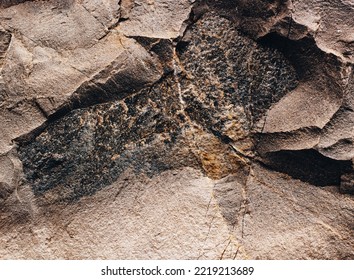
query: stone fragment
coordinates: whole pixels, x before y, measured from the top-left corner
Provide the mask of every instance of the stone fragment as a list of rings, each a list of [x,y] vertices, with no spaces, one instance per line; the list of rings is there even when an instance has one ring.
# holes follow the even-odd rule
[[[177,1],[171,0],[135,0],[133,5],[128,1],[123,1],[124,9],[123,17],[128,18],[118,26],[117,30],[121,32],[128,37],[133,36],[139,36],[153,38],[173,39],[182,35],[184,27],[184,22],[188,20],[191,9],[191,0],[181,0]]]

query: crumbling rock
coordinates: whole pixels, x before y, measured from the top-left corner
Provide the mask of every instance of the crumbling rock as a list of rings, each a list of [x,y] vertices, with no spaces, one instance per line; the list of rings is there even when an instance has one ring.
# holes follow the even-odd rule
[[[347,19],[353,9],[353,2],[336,0],[325,4],[321,0],[301,1],[227,1],[73,0],[49,1],[2,1],[0,12],[0,226],[0,255],[4,258],[54,258],[217,259],[349,259],[354,258],[353,227],[353,114],[354,109],[351,22]]]
[[[216,120],[198,120],[205,126],[217,126],[216,122],[221,122],[220,114],[229,108],[232,110],[236,107],[242,108],[243,113],[248,120],[247,125],[251,125],[264,115],[271,105],[277,102],[287,93],[297,87],[297,75],[293,67],[277,49],[259,46],[253,41],[239,33],[236,26],[230,21],[211,13],[207,13],[196,22],[191,29],[187,30],[182,40],[187,45],[180,55],[180,60],[186,73],[186,78],[181,85],[182,94],[186,101],[187,111],[193,111],[192,106],[200,106],[206,111],[216,111],[211,113]],[[231,116],[235,115],[239,124],[242,117],[232,112]],[[195,113],[196,117],[203,118],[198,109]],[[192,92],[193,86],[196,93]]]
[[[143,173],[151,176],[167,170],[184,166],[199,166],[189,148],[191,144],[183,136],[188,128],[184,123],[184,116],[180,112],[179,98],[173,93],[177,92],[177,88],[168,77],[162,82],[157,84],[150,89],[143,90],[135,95],[126,98],[121,101],[94,106],[86,109],[79,109],[52,123],[31,143],[20,147],[19,154],[23,160],[25,173],[28,179],[32,182],[34,193],[47,195],[47,191],[53,189],[56,195],[47,202],[73,199],[94,193],[99,189],[114,182],[127,168],[135,170],[138,174]]]
[[[296,86],[296,73],[282,56],[274,50],[263,48],[258,49],[255,43],[237,34],[228,21],[213,14],[206,14],[185,35],[188,45],[185,51],[178,57],[171,57],[175,68],[174,72],[149,88],[119,101],[74,111],[50,125],[28,145],[21,145],[19,151],[20,157],[24,162],[24,170],[33,186],[35,194],[43,194],[49,189],[55,189],[59,199],[75,198],[94,193],[98,189],[113,182],[133,162],[133,169],[150,175],[182,166],[197,167],[193,163],[194,153],[192,148],[184,152],[182,147],[199,141],[191,139],[179,140],[189,127],[200,126],[226,144],[246,154],[251,153],[252,143],[249,133],[249,127],[272,103],[277,101],[288,91]],[[226,176],[225,171],[215,172],[219,168],[214,163],[211,167],[204,164],[213,159],[210,148],[206,155],[201,154],[202,167],[213,177]],[[112,86],[107,82],[101,86],[106,92],[122,94],[128,87],[129,82],[119,89],[120,80]],[[174,152],[183,157],[183,163],[173,157]],[[257,79],[258,73],[264,73],[261,79]],[[249,57],[248,61],[242,62],[243,57]],[[256,64],[260,59],[265,64]],[[221,36],[223,40],[217,40],[216,36]],[[173,153],[163,153],[164,149]],[[75,97],[84,102],[81,96]],[[211,68],[210,61],[215,61]],[[137,81],[130,84],[138,85]],[[180,149],[178,153],[173,149]],[[177,67],[183,68],[180,72]],[[64,188],[68,191],[58,190]]]

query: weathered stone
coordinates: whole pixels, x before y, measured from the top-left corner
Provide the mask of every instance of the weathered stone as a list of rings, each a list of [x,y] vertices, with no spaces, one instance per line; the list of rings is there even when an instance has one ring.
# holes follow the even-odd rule
[[[203,17],[193,29],[187,31],[190,42],[184,51],[180,54],[181,58],[174,57],[174,74],[151,87],[121,101],[72,112],[60,120],[53,123],[31,143],[20,147],[20,156],[23,161],[27,177],[33,184],[35,194],[42,194],[52,189],[56,191],[57,200],[75,198],[94,193],[103,186],[112,183],[126,168],[131,167],[137,171],[152,175],[165,170],[180,167],[178,157],[183,156],[184,160],[183,166],[196,166],[193,162],[195,155],[188,150],[182,153],[185,142],[200,142],[199,157],[204,170],[213,178],[222,177],[238,169],[244,160],[231,160],[227,155],[230,147],[251,156],[252,143],[249,138],[250,122],[255,119],[280,97],[273,94],[277,91],[280,96],[296,85],[296,76],[294,71],[282,56],[274,50],[263,48],[258,49],[255,43],[237,34],[229,21],[210,14]],[[215,136],[206,136],[207,140],[191,135],[197,140],[185,139],[184,132],[194,121],[209,131]],[[257,59],[261,59],[264,63],[247,72]],[[259,82],[254,75],[260,71],[267,74]],[[174,157],[175,149],[171,145],[178,146],[181,151]],[[219,63],[210,67],[208,61],[213,59]],[[249,62],[242,63],[242,58],[251,55]],[[223,164],[222,157],[228,157],[229,163]],[[109,83],[105,80],[100,88],[108,87]],[[177,67],[183,67],[186,73],[178,72]],[[121,94],[125,90],[118,87],[114,88]],[[161,157],[163,150],[173,150]],[[213,78],[206,84],[206,75]],[[221,35],[225,41],[215,39]],[[226,144],[218,147],[220,140]],[[252,117],[248,121],[246,111]],[[76,97],[82,102],[83,96]],[[240,50],[233,54],[231,50]],[[217,135],[220,139],[212,140]],[[203,142],[210,143],[207,147]],[[194,62],[199,62],[197,68]],[[113,88],[105,91],[112,92]],[[196,90],[190,91],[194,86]]]
[[[196,114],[191,118],[198,118],[203,125],[218,130],[217,126],[223,126],[223,118],[231,120],[235,119],[238,123],[243,125],[245,131],[250,130],[253,124],[262,117],[269,107],[281,99],[284,95],[297,86],[297,75],[293,67],[289,62],[277,49],[260,46],[255,42],[239,33],[236,25],[214,13],[207,13],[187,31],[180,47],[180,61],[186,71],[186,78],[181,85],[182,95],[186,101],[187,111]],[[215,120],[205,118],[200,113],[202,108],[210,113]],[[230,116],[220,116],[224,113]],[[245,137],[241,134],[239,138]]]
[[[0,254],[2,259],[126,259],[354,259],[353,211],[354,88],[350,16],[354,3],[342,0],[280,1],[182,0],[177,1],[147,0],[50,0],[46,1],[0,1]]]
[[[342,175],[341,180],[340,187],[339,189],[341,193],[352,194],[354,194],[354,172],[350,172],[352,173],[349,173]]]
[[[281,174],[267,170],[259,166],[253,166],[251,174],[246,183],[243,193],[232,191],[227,191],[234,194],[226,199],[234,201],[235,207],[239,214],[238,223],[234,228],[233,232],[244,251],[252,259],[353,259],[354,255],[353,248],[353,198],[338,195],[330,192],[290,178]],[[238,184],[239,180],[234,183],[228,183],[230,188],[239,188]],[[229,220],[231,226],[235,220]]]
[[[0,234],[0,239],[8,244],[7,248],[0,246],[1,259],[21,259],[25,258],[36,259],[90,259],[94,258],[105,259],[206,259],[235,258],[238,251],[238,258],[247,258],[238,248],[237,242],[232,238],[222,216],[218,210],[217,202],[213,197],[213,181],[203,175],[198,171],[189,168],[161,173],[162,177],[158,176],[150,179],[143,176],[136,176],[128,171],[123,174],[117,181],[103,191],[98,193],[94,196],[84,198],[74,204],[50,206],[34,210],[32,223],[22,224],[16,223],[9,227],[2,224]]]
[[[178,96],[174,94],[178,88],[168,78],[158,84],[151,89],[144,90],[121,101],[99,105],[86,109],[81,109],[71,112],[63,118],[50,124],[34,141],[27,145],[20,147],[19,152],[24,164],[24,169],[33,186],[34,194],[44,194],[52,188],[57,195],[54,200],[74,199],[86,195],[93,194],[99,189],[114,182],[128,167],[141,174],[155,175],[163,171],[182,166],[196,166],[195,158],[188,148],[189,144],[183,136],[185,130],[184,117],[180,110]],[[179,163],[179,157],[183,157],[183,162]],[[173,155],[177,153],[178,157]]]
[[[122,1],[126,8],[125,8],[123,16],[127,19],[118,26],[117,30],[128,36],[140,36],[154,38],[172,39],[182,35],[184,24],[184,22],[188,20],[191,9],[191,3],[195,1],[187,0],[181,0],[177,1],[171,0],[135,0],[133,6],[129,2],[131,1]]]
[[[1,141],[0,151],[5,152],[11,148],[11,140],[29,132],[44,122],[46,118],[68,103],[78,95],[92,93],[92,88],[101,95],[93,97],[102,101],[113,98],[114,93],[128,92],[158,80],[161,76],[160,62],[149,54],[133,40],[124,37],[109,30],[110,26],[105,26],[102,22],[108,18],[104,16],[109,12],[113,25],[118,22],[119,5],[113,5],[114,0],[101,6],[99,14],[92,15],[96,10],[89,12],[87,7],[93,7],[96,2],[92,1],[77,2],[73,1],[46,1],[42,2],[29,2],[6,9],[0,10],[0,17],[6,18],[0,22],[5,31],[3,38],[5,44],[2,51],[0,60],[1,70],[0,80],[1,108],[0,117],[19,125],[1,127],[5,136]],[[19,107],[19,103],[25,110],[18,109],[15,115],[10,113],[14,111],[8,108]],[[11,44],[6,48],[7,43],[11,37]],[[26,114],[32,114],[33,118],[26,117]]]

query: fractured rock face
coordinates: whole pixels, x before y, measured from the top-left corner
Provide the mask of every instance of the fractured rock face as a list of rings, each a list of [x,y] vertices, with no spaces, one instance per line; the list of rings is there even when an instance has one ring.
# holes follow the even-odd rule
[[[121,23],[118,27],[118,30],[128,37],[133,36],[139,36],[153,38],[160,38],[169,39],[179,37],[183,31],[184,23],[188,18],[192,7],[191,4],[193,0],[181,0],[177,1],[169,0],[137,0],[133,1],[129,0],[123,0],[122,5],[124,8],[123,15],[126,20]]]
[[[220,115],[225,110],[221,108],[230,108],[241,107],[251,124],[261,118],[270,106],[280,100],[284,95],[297,86],[297,75],[293,67],[280,52],[273,48],[262,47],[238,32],[237,25],[226,19],[211,13],[205,15],[188,30],[182,39],[180,60],[186,72],[186,78],[182,85],[182,91],[187,104],[187,111],[193,112],[196,118],[206,126],[219,126],[214,122],[220,122]],[[206,111],[210,110],[216,120],[203,119],[193,108],[200,106]]]
[[[98,10],[94,8],[99,1],[35,1],[25,3],[0,10],[1,24],[6,33],[11,35],[11,43],[6,49],[6,59],[1,62],[2,67],[0,84],[1,88],[2,112],[0,118],[4,121],[9,121],[14,125],[7,125],[1,128],[4,136],[1,140],[0,151],[5,152],[11,148],[11,140],[29,132],[38,126],[67,103],[71,103],[70,99],[78,95],[92,93],[96,103],[110,98],[113,93],[112,87],[118,87],[115,92],[120,93],[131,90],[127,85],[136,89],[157,80],[161,77],[160,63],[135,42],[110,30],[114,28],[119,19],[119,6],[116,1],[104,1]]]
[[[72,199],[95,193],[99,189],[114,182],[128,167],[140,174],[145,173],[151,176],[160,172],[182,166],[196,166],[194,155],[190,151],[188,142],[183,135],[186,129],[183,114],[179,113],[180,108],[176,87],[168,77],[166,80],[150,89],[144,90],[123,100],[74,111],[61,119],[53,123],[31,143],[20,148],[19,152],[24,164],[28,179],[33,183],[35,193],[39,195],[44,194],[51,189],[57,194],[54,200]]]
[[[249,133],[249,121],[256,119],[274,102],[296,85],[296,73],[278,51],[262,48],[258,48],[254,42],[237,34],[236,30],[229,21],[211,14],[203,17],[186,35],[189,41],[180,58],[174,58],[174,76],[171,74],[147,90],[143,90],[120,101],[74,111],[58,121],[53,123],[31,143],[20,148],[20,157],[24,162],[25,171],[33,184],[35,193],[42,194],[49,189],[56,189],[57,199],[75,198],[94,193],[98,189],[112,182],[127,168],[133,163],[133,169],[152,175],[162,171],[185,166],[196,166],[193,148],[186,150],[182,147],[193,146],[185,143],[196,142],[183,136],[190,126],[199,125],[228,144],[232,141],[237,146],[238,140],[243,140],[243,146],[238,148],[250,153],[252,148]],[[257,80],[255,73],[265,73],[261,80]],[[211,167],[204,167],[214,174],[217,166]],[[249,61],[242,62],[242,57],[249,57]],[[204,159],[208,160],[208,156],[204,154]],[[217,36],[224,38],[217,41]],[[183,68],[178,74],[178,67]],[[211,60],[217,63],[210,65]]]
[[[248,253],[250,258],[255,259],[280,259],[330,259],[334,257],[340,259],[353,259],[353,230],[352,199],[346,196],[337,201],[336,194],[317,188],[275,172],[270,171],[256,165],[244,188],[244,193],[232,195],[235,205],[237,200],[243,207],[235,207],[239,212],[238,226],[234,226],[232,232],[241,239],[240,246]],[[236,183],[228,183],[231,189],[236,187],[240,180],[233,179]]]
[[[217,1],[83,0],[7,1],[0,9],[0,168],[0,241],[0,255],[4,258],[83,258],[262,259],[350,259],[354,258],[353,223],[353,120],[353,74],[349,51],[350,45],[314,23],[325,11],[334,17],[353,5],[344,1],[334,1],[320,9],[317,1],[309,1],[316,18],[303,18],[305,11],[301,1]],[[20,244],[13,242],[21,234]]]

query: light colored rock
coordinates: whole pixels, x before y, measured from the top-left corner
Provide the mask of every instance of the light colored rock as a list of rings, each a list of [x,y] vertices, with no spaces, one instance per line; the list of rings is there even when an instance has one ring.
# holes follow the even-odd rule
[[[65,206],[39,207],[32,200],[33,216],[30,222],[20,225],[16,224],[6,227],[2,227],[0,238],[6,246],[0,246],[1,258],[52,259],[64,258],[69,259],[207,259],[234,258],[238,248],[238,243],[231,237],[223,218],[218,210],[217,202],[213,197],[213,181],[205,177],[199,172],[191,169],[166,172],[161,176],[150,179],[126,175],[121,178],[110,187],[92,197],[87,197],[74,204]],[[244,257],[240,251],[238,257]]]
[[[301,182],[280,174],[269,171],[259,166],[255,165],[243,188],[239,178],[227,178],[216,184],[216,190],[218,194],[220,208],[228,222],[235,237],[240,243],[247,257],[253,259],[352,259],[354,255],[353,226],[354,219],[352,214],[354,203],[353,198],[333,193]]]
[[[134,6],[134,0],[122,0],[120,1],[121,9],[121,15],[120,13],[121,18],[126,19],[128,19],[130,16],[131,11]]]
[[[128,6],[130,11],[126,12],[129,16],[125,15],[128,19],[120,24],[117,29],[125,35],[128,36],[140,36],[152,38],[159,38],[172,39],[182,35],[183,29],[185,27],[184,23],[189,17],[191,9],[191,2],[195,2],[188,0],[181,0],[177,1],[169,0],[170,1],[162,0],[135,0],[133,8],[128,2],[130,1],[123,1]]]
[[[5,45],[1,47],[0,60],[0,118],[13,125],[1,126],[0,153],[11,149],[11,140],[31,131],[42,124],[48,116],[52,114],[71,99],[73,95],[79,95],[88,88],[96,87],[101,92],[102,100],[109,98],[112,92],[128,92],[127,83],[136,84],[137,87],[157,81],[161,76],[160,62],[132,39],[127,39],[116,32],[109,32],[110,24],[116,24],[118,20],[119,6],[116,1],[57,1],[33,2],[29,1],[25,3],[0,10],[1,24],[6,31],[1,34]],[[107,84],[109,79],[112,79],[110,88],[99,88],[103,84]],[[94,9],[98,2],[102,4],[99,10]],[[6,39],[11,35],[10,43]],[[12,108],[19,108],[16,112]],[[131,77],[128,82],[126,77]]]
[[[298,1],[293,1],[292,16],[294,21],[309,28],[314,35],[317,45],[324,51],[333,53],[339,56],[344,60],[354,62],[354,58],[353,54],[354,48],[353,44],[354,38],[353,30],[354,24],[352,20],[354,13],[354,5],[353,1],[347,0],[334,0],[330,1],[316,0],[307,1],[302,0]]]
[[[347,94],[344,99],[342,108],[335,114],[331,120],[326,126],[323,131],[322,136],[317,148],[320,152],[326,156],[336,159],[341,160],[349,160],[354,158],[354,89],[354,82],[353,77],[354,73],[352,73],[352,76],[349,82],[347,90]]]
[[[25,133],[33,130],[40,126],[46,119],[42,112],[40,111],[38,107],[32,104],[28,104],[20,102],[19,103],[5,109],[0,115],[0,121],[2,124],[0,130],[1,137],[0,140],[0,154],[3,154],[9,151],[13,148],[12,140]]]
[[[353,259],[353,249],[352,230],[354,204],[353,199],[348,196],[320,189],[290,178],[281,174],[272,172],[258,166],[253,166],[253,172],[249,178],[245,173],[214,182],[197,171],[189,168],[165,172],[151,179],[126,173],[118,181],[91,197],[85,197],[75,204],[61,205],[38,205],[35,200],[20,193],[22,204],[17,204],[15,209],[24,211],[27,198],[27,216],[23,213],[18,217],[27,217],[21,224],[16,219],[11,223],[4,224],[5,219],[1,220],[2,226],[0,251],[2,258],[53,259],[225,259]]]
[[[320,92],[313,88],[314,85],[308,85],[304,84],[299,86],[280,101],[272,108],[268,111],[263,133],[286,132],[297,130],[304,127],[314,127],[323,128],[331,119],[333,115],[337,112],[341,105],[341,100],[340,96],[336,96],[331,92],[325,96],[324,92]]]
[[[82,1],[78,1],[81,5],[95,17],[105,28],[109,29],[111,28],[118,23],[120,16],[120,7],[119,3],[122,1],[112,0],[80,0]]]
[[[270,110],[262,121],[262,125],[257,125],[263,133],[269,134],[263,142],[269,141],[261,151],[272,151],[281,149],[285,147],[291,150],[314,148],[325,155],[336,159],[347,160],[353,158],[352,132],[354,125],[350,111],[346,110],[348,102],[344,100],[345,95],[350,95],[350,78],[352,70],[353,56],[353,23],[350,19],[354,13],[354,2],[342,0],[325,1],[319,0],[301,1],[286,1],[267,6],[267,10],[271,11],[275,6],[280,11],[273,16],[261,19],[257,18],[257,12],[251,17],[254,21],[253,32],[248,25],[240,26],[257,38],[265,36],[270,32],[275,32],[292,41],[293,48],[300,42],[312,37],[315,47],[322,52],[321,58],[317,57],[319,53],[311,47],[307,47],[307,53],[304,58],[298,57],[295,61],[304,60],[298,70],[300,78],[299,86],[282,99]],[[324,129],[320,141],[317,132],[304,135],[303,131],[316,127]],[[311,65],[311,60],[317,61],[309,67],[309,71],[305,70],[306,64]],[[271,135],[275,138],[273,147],[269,142]],[[247,17],[240,19],[247,22]],[[264,23],[261,27],[259,21]],[[282,145],[283,139],[287,139]]]
[[[92,46],[100,38],[105,35],[106,31],[104,26],[82,5],[73,0],[55,1],[31,1],[5,9],[0,12],[0,17],[2,18],[1,25],[5,28],[18,33],[31,40],[37,45],[50,48],[57,50],[68,50],[83,47]],[[22,21],[25,17],[26,21]]]

